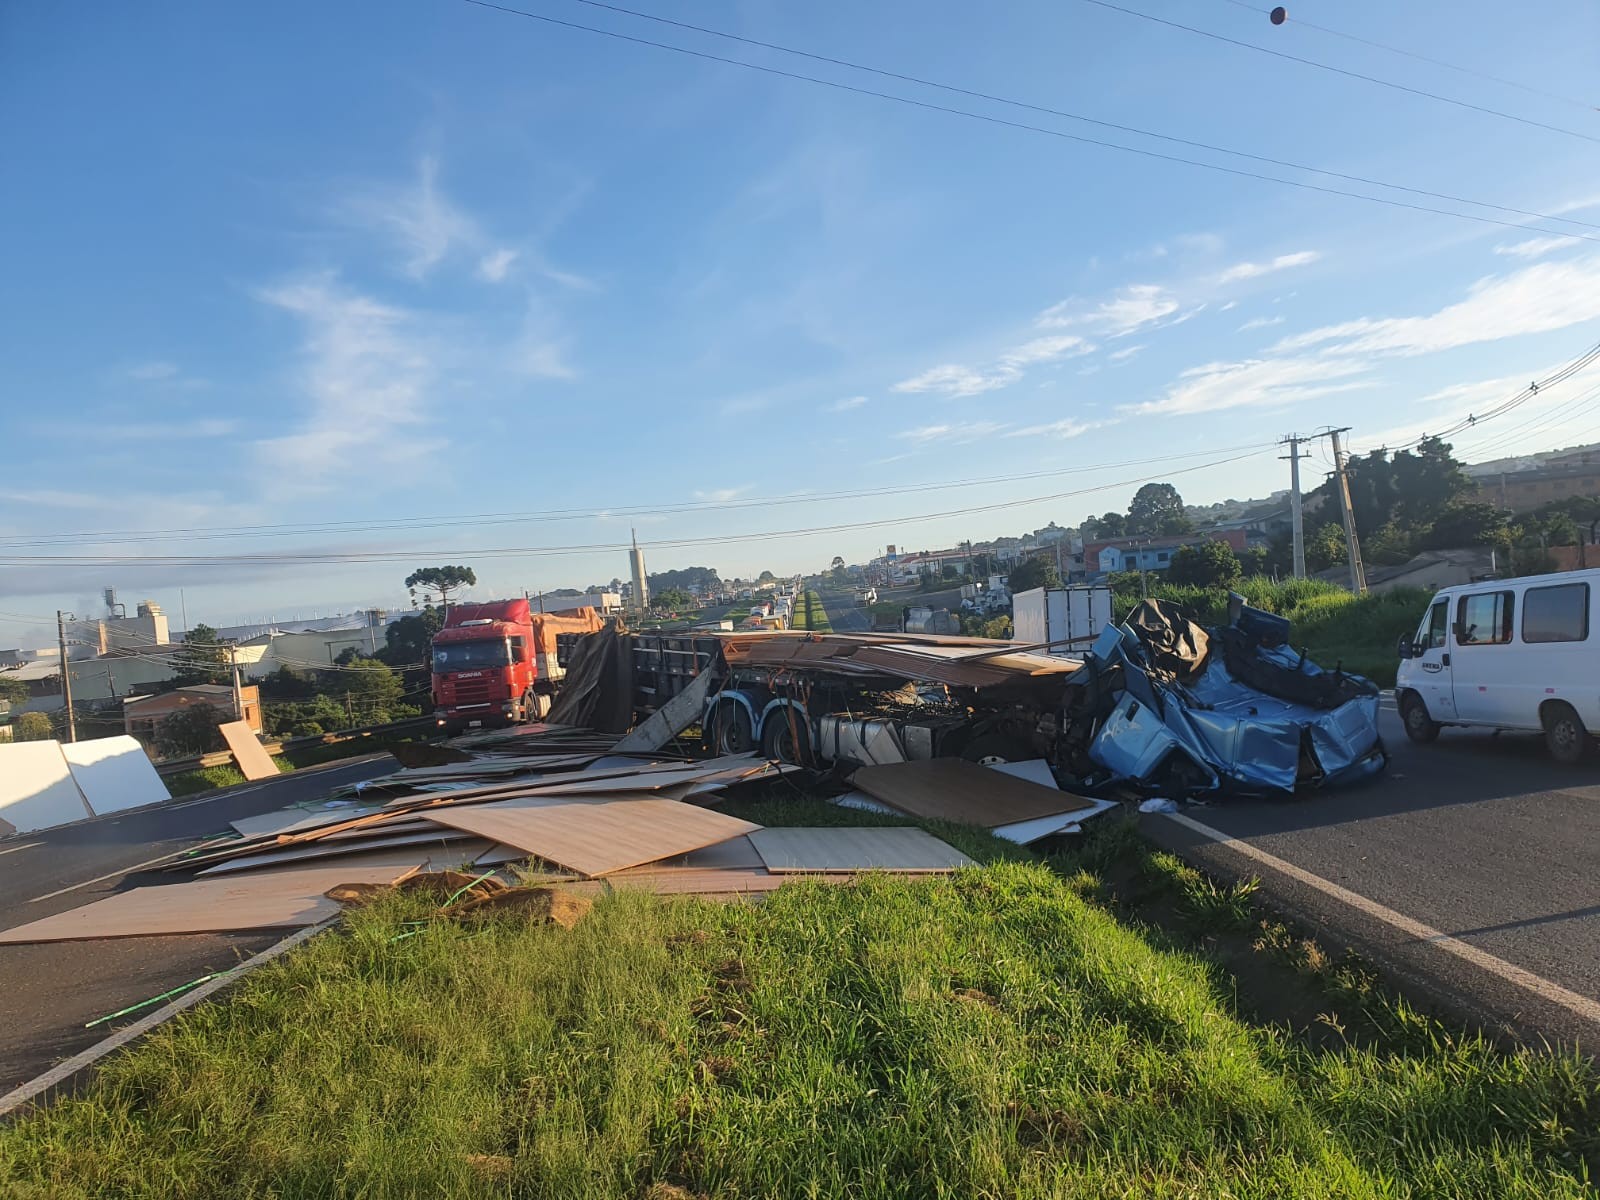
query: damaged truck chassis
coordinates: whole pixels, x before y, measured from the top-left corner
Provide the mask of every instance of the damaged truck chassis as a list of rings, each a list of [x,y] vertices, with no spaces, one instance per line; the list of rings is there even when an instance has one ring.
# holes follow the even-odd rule
[[[577,688],[588,704],[559,697],[551,721],[624,728],[653,712],[654,749],[698,722],[706,745],[721,755],[758,750],[771,760],[822,769],[952,756],[980,763],[1045,758],[1063,784],[1083,792],[1176,798],[1285,797],[1301,790],[1365,778],[1382,770],[1387,760],[1377,730],[1378,688],[1360,676],[1322,669],[1288,646],[1289,623],[1234,599],[1228,625],[1207,631],[1178,606],[1152,601],[1139,605],[1124,623],[1107,625],[1091,649],[1077,655],[1040,654],[1040,647],[954,637],[780,633],[630,634],[611,628],[583,640],[612,640],[612,650],[577,654],[564,688]]]

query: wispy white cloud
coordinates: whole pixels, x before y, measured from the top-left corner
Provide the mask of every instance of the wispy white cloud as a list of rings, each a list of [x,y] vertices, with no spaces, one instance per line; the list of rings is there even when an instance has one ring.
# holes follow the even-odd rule
[[[403,258],[401,269],[412,278],[423,279],[455,249],[477,247],[483,239],[475,221],[448,198],[438,184],[439,166],[436,159],[427,155],[418,161],[415,180],[401,186],[369,187],[345,200],[346,216],[385,231],[397,244]]]
[[[1280,255],[1264,262],[1242,262],[1226,269],[1218,276],[1218,282],[1223,284],[1255,278],[1280,271],[1310,264],[1320,260],[1320,252],[1309,250]]]
[[[1109,360],[1115,362],[1122,362],[1130,359],[1147,348],[1146,344],[1138,344],[1117,350],[1108,355]]]
[[[1006,437],[1052,437],[1064,439],[1072,438],[1116,422],[1104,420],[1094,420],[1088,421],[1071,418],[1066,418],[1053,422],[1028,426],[1012,430],[1006,433]]]
[[[896,436],[919,445],[941,442],[946,442],[958,444],[978,440],[1003,432],[1006,425],[990,421],[973,421],[932,424],[900,432]]]
[[[1282,314],[1273,316],[1262,316],[1250,319],[1238,327],[1238,332],[1245,332],[1275,326],[1283,323],[1286,319]]]
[[[1039,314],[1036,323],[1040,328],[1062,328],[1081,325],[1099,330],[1111,337],[1124,336],[1177,312],[1181,304],[1176,296],[1163,286],[1151,284],[1124,287],[1112,297],[1086,310],[1079,301],[1069,299],[1059,302]]]
[[[499,248],[483,256],[479,261],[477,273],[480,278],[488,282],[502,282],[507,276],[512,265],[518,257],[518,251],[507,248]]]
[[[294,431],[255,442],[257,453],[283,486],[315,485],[330,477],[422,458],[436,446],[414,428],[425,421],[428,393],[438,371],[416,315],[343,286],[330,272],[264,289],[257,295],[265,303],[297,318],[303,329],[299,383],[308,404]]]
[[[1252,359],[1230,362],[1215,362],[1185,370],[1160,399],[1124,407],[1126,411],[1141,415],[1209,413],[1231,408],[1254,406],[1278,406],[1368,386],[1368,382],[1354,378],[1369,369],[1364,362],[1312,356],[1299,358]]]
[[[869,402],[869,397],[862,395],[840,398],[827,407],[829,412],[843,412],[852,410],[865,405]]]
[[[124,373],[129,379],[140,381],[155,381],[171,379],[179,375],[181,370],[178,365],[167,361],[151,361],[128,367]]]
[[[1220,306],[1219,311],[1224,312],[1229,311],[1237,307],[1238,301],[1236,300],[1230,300]]]
[[[693,497],[698,500],[707,502],[724,503],[735,499],[752,491],[752,485],[741,485],[741,486],[717,489],[703,490],[696,489],[692,493]]]
[[[1079,336],[1067,334],[1038,337],[1024,343],[1001,355],[999,361],[1003,365],[1022,367],[1092,353],[1096,347]]]
[[[1414,356],[1521,335],[1557,330],[1600,318],[1600,255],[1582,259],[1539,263],[1508,275],[1481,279],[1471,286],[1467,298],[1426,316],[1393,318],[1365,318],[1327,326],[1281,340],[1273,349],[1283,353],[1320,345],[1324,354],[1378,353]]]
[[[1578,244],[1579,239],[1571,237],[1551,236],[1530,239],[1514,243],[1498,245],[1494,248],[1494,252],[1500,255],[1527,258],[1536,258],[1541,257],[1555,250]]]
[[[935,393],[954,398],[973,396],[1006,386],[1020,377],[1021,372],[1015,368],[1001,368],[985,371],[954,364],[942,364],[893,385],[893,390],[899,393]]]

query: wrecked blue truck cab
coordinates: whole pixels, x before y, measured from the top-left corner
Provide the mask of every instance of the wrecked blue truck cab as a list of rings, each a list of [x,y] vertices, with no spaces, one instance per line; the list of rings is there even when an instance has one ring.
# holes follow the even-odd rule
[[[1183,607],[1158,600],[1141,603],[1123,624],[1108,626],[1085,658],[1085,667],[1069,683],[1063,726],[1077,731],[1073,768],[1084,788],[1124,788],[1169,798],[1286,797],[1298,790],[1362,779],[1383,771],[1387,759],[1378,732],[1379,688],[1362,677],[1320,667],[1289,646],[1289,624],[1283,618],[1247,606],[1234,595],[1228,625],[1210,629],[1200,626]]]

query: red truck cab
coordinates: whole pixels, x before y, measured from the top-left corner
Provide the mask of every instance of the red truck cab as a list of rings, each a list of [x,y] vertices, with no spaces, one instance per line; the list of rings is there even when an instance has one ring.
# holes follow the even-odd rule
[[[471,726],[496,726],[539,720],[548,712],[563,671],[558,658],[557,635],[597,632],[603,624],[592,607],[565,614],[534,613],[527,598],[474,604],[457,604],[448,611],[443,628],[432,638],[432,692],[437,722],[453,732]]]

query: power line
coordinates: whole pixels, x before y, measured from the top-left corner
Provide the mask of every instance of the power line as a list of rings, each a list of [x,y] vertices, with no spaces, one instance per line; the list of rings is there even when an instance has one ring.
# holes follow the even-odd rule
[[[1317,167],[1176,136],[1040,105],[827,55],[821,54],[615,5],[601,0],[573,0],[575,3],[739,43],[985,101],[1194,148],[1366,185],[1504,212],[1538,220],[1553,221],[1599,229],[1600,224],[1506,206]]]
[[[0,556],[0,565],[22,568],[57,568],[64,565],[126,565],[188,567],[270,564],[335,564],[401,561],[466,553],[475,558],[572,555],[622,552],[630,548],[629,542],[545,547],[510,547],[464,550],[458,546],[448,550],[412,548],[390,551],[314,552],[207,556]],[[644,548],[667,549],[806,536],[903,525],[948,518],[1015,509],[1019,506],[1056,501],[1164,479],[1233,463],[1273,450],[1275,442],[1242,454],[1148,476],[1047,495],[1012,499],[989,504],[939,512],[794,529],[650,541],[641,543]]]
[[[1308,29],[1488,81],[1580,107],[1592,113],[1600,110],[1590,102],[1483,71],[1425,55],[1403,48],[1390,45],[1304,20],[1296,16],[1293,21],[1294,26]],[[1271,10],[1243,0],[1225,0],[1230,4],[1263,15],[1269,15]]]
[[[564,509],[509,514],[501,512],[433,518],[424,516],[373,522],[358,521],[224,527],[199,527],[138,531],[85,531],[0,538],[0,547],[96,543],[104,541],[135,542],[219,540],[248,537],[302,536],[307,534],[364,532],[567,521],[651,515],[675,515],[840,500],[850,500],[946,490],[1181,461],[1207,455],[1263,448],[1266,442],[1223,448],[1211,448],[1141,459],[949,481],[827,492],[796,493],[788,495],[738,498],[730,500],[588,510]]]
[[[700,59],[741,67],[752,71],[885,100],[912,107],[1140,156],[1155,160],[1182,164],[1244,178],[1375,203],[1405,210],[1446,216],[1506,228],[1552,234],[1599,242],[1600,237],[1539,228],[1487,216],[1450,210],[1260,173],[1035,125],[790,71],[565,20],[481,0],[462,0],[463,3],[560,27],[665,50]]]
[[[1600,144],[1600,138],[1484,106],[1292,54],[1191,26],[1113,3],[1109,0],[1082,0],[1089,4],[1231,45],[1432,100],[1529,126]]]

